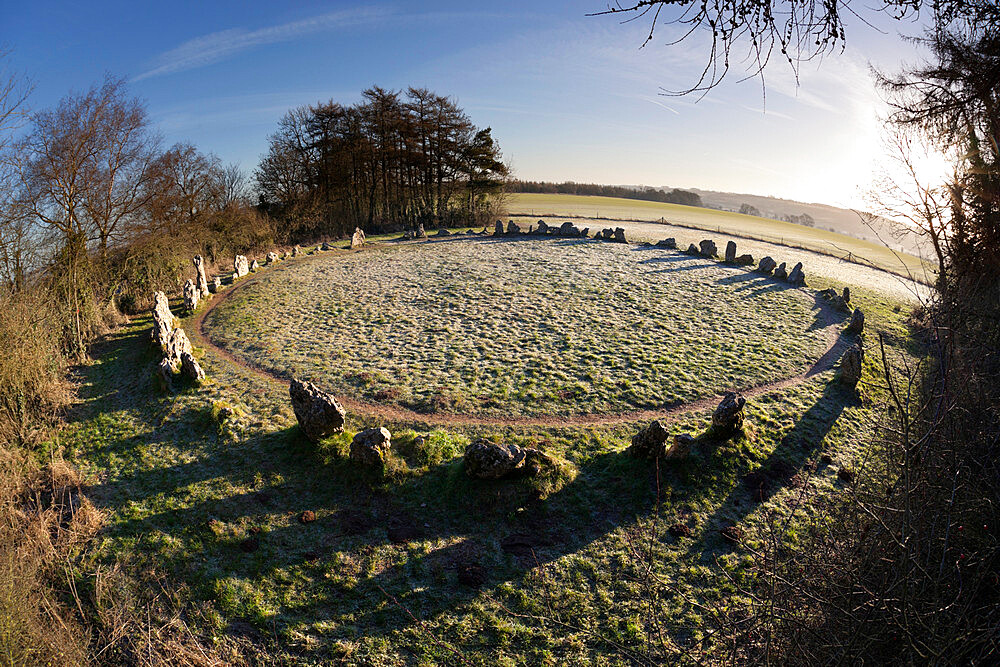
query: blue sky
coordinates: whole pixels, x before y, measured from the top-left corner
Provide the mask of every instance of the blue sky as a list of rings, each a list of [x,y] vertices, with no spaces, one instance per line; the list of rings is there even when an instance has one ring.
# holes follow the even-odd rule
[[[852,26],[846,51],[801,68],[799,85],[786,65],[769,68],[765,114],[760,81],[736,82],[736,76],[701,100],[660,96],[660,91],[693,83],[705,55],[695,40],[667,48],[674,29],[663,25],[652,43],[641,49],[648,23],[621,24],[619,18],[585,16],[606,6],[602,1],[481,3],[455,2],[388,3],[314,2],[24,3],[1,0],[0,44],[12,49],[11,64],[34,80],[33,108],[49,107],[69,91],[86,89],[108,72],[129,78],[133,93],[145,99],[166,144],[187,141],[252,170],[278,120],[289,108],[328,99],[351,103],[371,84],[392,88],[421,85],[454,97],[479,126],[491,126],[517,176],[527,179],[693,187],[777,196],[849,206],[859,206],[882,153],[878,116],[881,107],[866,70],[870,61],[893,72],[902,60],[914,60],[914,49],[899,39],[896,26]]]

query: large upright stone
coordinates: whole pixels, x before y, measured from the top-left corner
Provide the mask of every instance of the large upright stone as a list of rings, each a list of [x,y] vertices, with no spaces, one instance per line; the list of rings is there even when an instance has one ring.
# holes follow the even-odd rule
[[[864,331],[865,317],[863,311],[859,308],[855,308],[852,314],[851,319],[846,329],[846,333],[853,334],[860,334]]]
[[[544,220],[538,220],[538,226],[535,233],[539,235],[547,235],[549,226],[545,222]]]
[[[495,223],[494,231],[493,235],[497,237],[504,235],[504,228],[503,224],[501,220],[497,220]]]
[[[196,286],[202,298],[208,298],[210,295],[210,290],[204,266],[205,264],[203,257],[200,255],[195,255],[193,259],[193,263],[196,270]]]
[[[161,291],[154,292],[154,307],[152,311],[153,324],[152,337],[154,344],[162,347],[166,346],[170,333],[173,329],[174,321],[174,317],[170,311],[168,298],[165,293]]]
[[[625,232],[624,228],[619,227],[614,229],[614,241],[620,243],[627,243]]]
[[[789,282],[794,285],[805,285],[805,281],[802,262],[798,262],[793,268],[788,277]]]
[[[163,348],[164,357],[175,367],[181,363],[183,354],[191,354],[193,351],[191,344],[185,332],[182,328],[175,328],[170,333]]]
[[[771,257],[767,256],[760,260],[758,267],[758,270],[763,273],[769,275],[773,272],[777,265],[775,261]]]
[[[192,311],[196,309],[199,302],[200,293],[193,280],[188,279],[185,283],[182,289],[182,293],[185,307],[188,311]]]
[[[416,238],[425,238],[427,237],[423,222],[418,225],[416,232]]]
[[[292,379],[289,388],[289,393],[294,413],[303,432],[309,440],[315,442],[323,438],[342,432],[345,424],[345,412],[333,396],[308,382]]]
[[[184,351],[180,357],[180,364],[181,374],[198,383],[206,378],[205,373],[193,355],[191,351]]]
[[[357,226],[352,236],[351,244],[351,248],[354,249],[364,246],[366,242],[366,238],[364,232]]]
[[[236,255],[234,262],[234,271],[237,277],[242,277],[247,275],[250,269],[247,257],[243,255]]]
[[[521,229],[514,221],[510,220],[508,223],[506,230],[506,235],[511,236],[516,236],[521,234]]]
[[[736,261],[736,257],[737,247],[734,241],[730,240],[727,243],[725,254],[725,262],[733,265]]]
[[[659,421],[654,420],[632,437],[628,453],[635,458],[654,459],[663,457],[666,453],[666,443],[669,439],[669,434]]]
[[[353,438],[350,449],[350,458],[363,465],[375,467],[382,467],[391,447],[391,436],[389,431],[383,427],[364,429]]]
[[[773,274],[774,278],[781,280],[787,280],[787,275],[786,264],[787,263],[783,262],[774,270]]]
[[[559,235],[567,237],[577,237],[581,236],[580,230],[572,222],[566,221],[560,226]]]
[[[728,437],[742,429],[744,420],[744,407],[746,402],[745,398],[735,392],[729,392],[724,397],[713,413],[712,424],[714,434],[723,437]]]
[[[706,239],[701,241],[699,244],[700,250],[700,254],[705,257],[713,258],[718,255],[718,250],[714,241]]]
[[[855,388],[861,378],[864,352],[860,342],[847,350],[843,356],[840,363],[840,372],[839,376],[842,384]]]

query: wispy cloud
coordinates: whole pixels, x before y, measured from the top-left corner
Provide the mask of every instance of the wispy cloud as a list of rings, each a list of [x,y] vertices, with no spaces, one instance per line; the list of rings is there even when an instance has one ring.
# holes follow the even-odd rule
[[[197,68],[226,59],[240,52],[260,46],[288,41],[304,35],[377,22],[389,16],[390,12],[383,9],[362,8],[329,13],[301,20],[253,30],[234,28],[213,33],[190,40],[160,55],[152,68],[134,77],[135,81]]]

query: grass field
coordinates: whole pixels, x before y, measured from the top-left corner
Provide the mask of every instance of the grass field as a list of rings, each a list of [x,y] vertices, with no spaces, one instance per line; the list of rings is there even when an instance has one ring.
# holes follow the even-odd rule
[[[509,415],[604,413],[663,408],[731,389],[751,387],[803,372],[825,350],[831,322],[817,322],[814,300],[786,284],[744,270],[666,250],[580,240],[460,238],[417,245],[390,246],[348,256],[321,255],[272,270],[213,310],[206,321],[211,339],[254,363],[285,375],[311,379],[337,393],[427,412]]]
[[[931,267],[921,259],[905,253],[898,253],[878,244],[829,231],[775,220],[704,208],[618,198],[571,195],[517,193],[509,195],[508,208],[512,216],[525,220],[550,217],[578,217],[663,222],[680,226],[747,236],[780,244],[803,248],[839,257],[848,257],[897,274],[911,275],[923,280]]]
[[[201,386],[164,394],[154,381],[157,356],[148,347],[149,320],[141,317],[93,350],[95,361],[79,370],[82,400],[55,446],[63,449],[88,477],[90,498],[107,514],[107,527],[87,557],[73,565],[76,587],[93,586],[92,573],[116,562],[140,584],[158,590],[168,581],[171,599],[184,610],[184,621],[210,645],[237,662],[252,645],[275,664],[412,664],[530,665],[690,662],[692,656],[712,656],[712,611],[737,609],[744,601],[733,584],[746,580],[756,547],[774,516],[791,517],[780,539],[793,543],[797,539],[797,518],[822,516],[850,487],[838,478],[838,470],[862,466],[877,413],[868,407],[881,394],[874,358],[866,362],[863,404],[834,381],[834,370],[819,374],[800,384],[755,398],[748,405],[746,435],[718,446],[698,445],[690,459],[658,468],[625,455],[630,438],[644,423],[560,428],[458,425],[431,429],[419,420],[378,421],[367,414],[349,413],[347,433],[313,446],[302,437],[290,408],[286,388],[205,348],[195,348],[210,380]],[[299,292],[323,304],[322,286],[340,299],[351,298],[342,279],[405,284],[435,275],[442,283],[421,314],[396,303],[405,317],[447,320],[452,309],[473,307],[459,298],[474,277],[458,274],[438,252],[471,252],[481,262],[523,258],[518,282],[499,265],[480,305],[483,316],[509,312],[512,296],[534,293],[534,306],[566,296],[548,279],[552,270],[581,283],[595,279],[584,270],[591,253],[621,275],[657,280],[632,263],[645,252],[611,244],[431,243],[417,249],[332,253],[286,262],[262,272],[262,288],[242,309],[289,308],[303,297],[283,285],[300,280]],[[555,471],[537,480],[474,482],[463,473],[461,453],[472,438],[485,437],[539,447],[560,462]],[[354,431],[379,424],[393,432],[393,451],[384,475],[353,466],[345,452]],[[855,289],[855,301],[868,313],[870,328],[886,332],[892,353],[904,352],[906,308],[870,290]],[[778,350],[795,348],[781,337],[800,339],[813,314],[795,309],[780,314],[788,319],[772,334]],[[699,277],[704,290],[714,292],[729,270],[702,268],[672,272],[686,293],[699,291],[682,281]],[[699,433],[709,425],[710,409],[682,413],[667,426],[673,432]],[[781,291],[754,296],[754,281],[723,284],[718,294],[753,302],[787,297]],[[586,308],[607,302],[609,290],[585,303],[568,302],[589,315],[610,320],[619,315]],[[688,335],[696,340],[707,329],[705,308],[691,308],[688,317],[705,317]],[[769,480],[766,495],[745,481],[751,471]],[[740,545],[725,540],[720,529],[737,526],[744,532]],[[683,368],[694,360],[676,357],[670,363]],[[380,372],[381,360],[370,360],[369,372]],[[332,337],[343,323],[323,326]],[[561,255],[565,266],[544,266]],[[406,258],[411,272],[392,264]],[[679,536],[676,527],[685,525],[691,535]],[[642,327],[628,330],[641,339]]]

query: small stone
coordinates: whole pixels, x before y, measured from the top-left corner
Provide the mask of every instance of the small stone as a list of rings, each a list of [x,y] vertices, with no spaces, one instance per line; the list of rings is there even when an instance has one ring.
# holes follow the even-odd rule
[[[849,323],[845,331],[849,334],[860,334],[864,331],[865,317],[863,312],[860,308],[856,308],[853,312]]]
[[[538,225],[535,233],[538,235],[548,235],[549,226],[542,220],[538,220]]]
[[[774,278],[781,280],[787,279],[786,263],[783,262],[774,270],[773,274]]]
[[[313,522],[317,519],[314,511],[310,510],[306,510],[300,514],[299,519],[300,523],[305,524]]]
[[[625,232],[624,228],[619,227],[614,229],[614,241],[620,243],[627,243]]]
[[[302,253],[301,249],[299,245],[295,245],[292,250],[292,257],[297,257]]]
[[[706,239],[701,241],[699,245],[699,252],[703,257],[713,258],[717,256],[718,250],[714,241]]]
[[[427,237],[423,222],[419,224],[416,231],[415,238],[425,238]]]
[[[843,356],[840,363],[840,379],[841,383],[852,388],[857,386],[862,374],[864,352],[860,342],[847,350]]]
[[[451,234],[448,230],[444,228],[440,228],[436,233],[435,236],[440,237],[446,237],[451,236]]]
[[[691,243],[686,251],[686,254],[696,256],[700,254],[699,248],[695,244]]]
[[[364,232],[357,226],[352,236],[351,244],[351,248],[354,249],[364,246],[366,242],[366,238]]]
[[[666,455],[666,449],[665,444],[669,438],[669,434],[658,420],[654,420],[633,437],[628,451],[630,455],[636,458],[648,459],[652,460]]]
[[[190,351],[186,351],[181,354],[180,360],[181,366],[181,373],[185,376],[194,381],[199,382],[203,381],[206,377],[205,373],[193,355]]]
[[[506,235],[510,236],[514,236],[522,234],[520,227],[516,223],[511,220],[508,223],[506,230]]]
[[[209,291],[213,294],[219,293],[222,289],[222,282],[220,277],[217,276],[213,278],[212,283],[209,283]]]
[[[677,523],[668,528],[668,531],[671,536],[678,539],[692,536],[692,532],[691,528],[685,524],[681,523]]]
[[[498,220],[495,222],[495,226],[493,236],[504,236],[504,226],[502,221]]]
[[[483,439],[476,439],[466,449],[464,459],[466,473],[471,477],[482,479],[500,479],[519,471],[525,465],[526,451],[517,445],[499,444],[493,443]]]
[[[309,440],[315,442],[323,438],[342,432],[345,424],[345,411],[332,395],[320,389],[311,383],[293,379],[290,384],[289,391],[292,406],[297,420],[303,432]]]
[[[665,458],[669,460],[674,459],[680,460],[689,456],[696,440],[691,434],[682,433],[675,436],[673,445],[666,453]]]
[[[843,287],[842,297],[843,301],[849,304],[851,299],[851,293],[849,287]]]
[[[377,427],[364,430],[358,433],[352,441],[350,449],[350,458],[363,465],[377,467],[383,466],[391,447],[391,436],[389,431],[383,427]]]
[[[722,528],[719,532],[722,538],[726,541],[733,544],[737,544],[743,539],[743,530],[738,526],[733,525]]]
[[[763,273],[769,275],[773,272],[777,265],[775,261],[771,257],[767,256],[760,260],[758,267],[758,271]]]
[[[266,264],[270,265],[275,263],[280,259],[277,253],[273,251],[267,253],[266,258]]]
[[[789,282],[794,285],[804,286],[806,282],[804,277],[803,266],[801,262],[798,262],[793,268],[788,277]]]
[[[672,237],[658,241],[655,246],[669,249],[677,249],[676,239]]]
[[[251,261],[250,266],[250,271],[255,272],[257,272],[260,268],[257,260],[255,259]]]
[[[714,411],[712,419],[712,425],[715,435],[729,437],[742,429],[744,420],[744,407],[747,399],[734,392],[728,392]]]
[[[248,274],[250,269],[249,263],[247,257],[243,255],[237,255],[234,260],[234,269],[235,277],[238,278],[242,277]]]
[[[589,234],[589,227],[581,229],[580,232],[580,237],[584,238],[588,238]]]
[[[743,254],[735,259],[735,264],[738,266],[752,266],[754,263],[754,259],[752,255],[748,254]]]
[[[854,471],[849,468],[845,466],[839,469],[837,475],[840,480],[844,482],[849,484],[853,482],[855,477]]]

